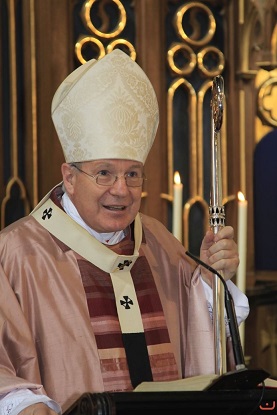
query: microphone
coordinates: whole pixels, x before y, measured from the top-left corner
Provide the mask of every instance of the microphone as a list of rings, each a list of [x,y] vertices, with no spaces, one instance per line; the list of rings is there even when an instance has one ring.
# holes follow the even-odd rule
[[[186,251],[186,254],[191,257],[194,261],[198,263],[208,270],[219,277],[224,286],[225,302],[226,313],[227,315],[230,332],[233,344],[233,349],[236,367],[236,369],[241,369],[245,368],[245,362],[239,332],[238,325],[235,312],[234,303],[232,296],[224,279],[220,274],[220,273],[190,253],[190,252]]]
[[[221,281],[224,287],[224,296],[226,312],[231,338],[236,368],[236,372],[228,372],[222,375],[211,384],[207,389],[212,390],[239,389],[250,389],[255,387],[271,375],[262,369],[250,370],[246,368],[241,342],[234,304],[233,298],[229,290],[226,282],[219,272],[192,254],[188,251],[185,253],[196,262],[217,276]]]

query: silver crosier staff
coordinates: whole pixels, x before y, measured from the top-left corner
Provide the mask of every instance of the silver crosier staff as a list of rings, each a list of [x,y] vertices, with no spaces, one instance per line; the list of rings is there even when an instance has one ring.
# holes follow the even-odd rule
[[[222,201],[222,180],[221,157],[221,130],[223,118],[224,100],[224,82],[222,76],[218,75],[213,79],[211,103],[211,121],[212,125],[211,138],[211,184],[210,195],[209,218],[209,222],[211,230],[216,233],[225,226],[225,210]],[[214,332],[215,354],[215,373],[220,375],[226,372],[226,338],[224,314],[224,288],[222,283],[216,274],[213,279],[213,324]]]

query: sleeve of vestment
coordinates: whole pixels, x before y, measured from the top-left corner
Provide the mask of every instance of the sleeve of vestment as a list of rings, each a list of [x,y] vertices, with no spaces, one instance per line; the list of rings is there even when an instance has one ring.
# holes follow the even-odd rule
[[[16,389],[5,395],[0,395],[0,415],[17,415],[23,410],[31,405],[38,403],[42,403],[46,405],[51,409],[60,414],[62,411],[58,404],[45,395],[38,395],[28,389]]]
[[[20,307],[16,294],[13,290],[3,270],[2,266],[0,266],[0,394],[4,394],[9,392],[14,389],[31,389],[38,394],[46,394],[41,384],[35,346],[27,323]]]

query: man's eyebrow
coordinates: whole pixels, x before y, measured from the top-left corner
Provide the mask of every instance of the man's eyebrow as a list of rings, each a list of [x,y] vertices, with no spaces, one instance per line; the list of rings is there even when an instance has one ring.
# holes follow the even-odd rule
[[[143,169],[143,166],[142,166],[138,164],[135,164],[129,167],[130,168],[139,168]]]
[[[98,168],[115,168],[115,167],[112,163],[106,162],[102,162],[98,163],[91,167]],[[132,165],[127,167],[126,170],[132,169],[136,168],[141,169],[143,170],[143,166],[139,164],[134,164]]]

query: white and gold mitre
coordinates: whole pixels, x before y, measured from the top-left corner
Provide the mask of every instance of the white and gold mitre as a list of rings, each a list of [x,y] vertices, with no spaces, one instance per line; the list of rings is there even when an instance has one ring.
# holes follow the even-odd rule
[[[144,164],[155,137],[159,120],[159,115],[157,99],[152,85],[143,70],[125,53],[118,49],[116,49],[99,60],[91,60],[76,69],[64,80],[57,90],[53,98],[51,111],[54,124],[63,149],[66,162],[75,162],[109,158],[116,159],[126,159],[139,161]]]

